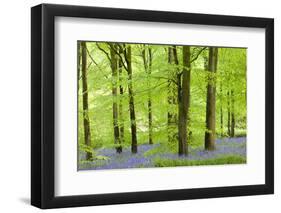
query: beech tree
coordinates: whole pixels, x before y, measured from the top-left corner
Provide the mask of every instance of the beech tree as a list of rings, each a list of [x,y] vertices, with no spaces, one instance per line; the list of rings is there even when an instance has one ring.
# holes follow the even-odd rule
[[[119,78],[119,92],[120,96],[119,101],[119,123],[120,137],[120,141],[122,145],[125,141],[124,136],[124,124],[123,107],[123,96],[124,92],[123,81],[123,71],[121,59],[118,56],[118,60]],[[118,48],[119,54],[120,55],[121,53],[120,48]]]
[[[207,91],[206,112],[206,122],[205,143],[205,149],[208,150],[214,150],[215,148],[216,128],[216,81],[216,75],[218,56],[218,49],[214,47],[210,47],[209,50],[209,54],[208,71],[207,69],[208,75]]]
[[[173,47],[168,47],[168,62],[170,66],[169,65],[168,80],[168,86],[167,84],[168,90],[168,101],[169,107],[167,115],[168,117],[168,126],[167,124],[168,130],[168,142],[172,144],[176,143],[177,141],[177,116],[178,118],[177,110],[177,106],[178,102],[177,95],[178,91],[177,90],[177,69],[174,68],[176,67],[171,65],[177,65],[175,57],[177,52],[176,51],[176,47],[172,46]]]
[[[228,90],[227,93],[227,133],[229,137],[231,134],[231,118],[230,103],[230,94]]]
[[[131,47],[132,46],[129,45],[125,46],[124,51],[125,60],[127,65],[128,81],[128,85],[129,103],[130,118],[131,124],[131,149],[132,153],[137,153],[137,129],[135,112],[134,95],[132,78],[133,73],[132,66],[132,58]]]
[[[118,91],[118,72],[120,72],[120,68],[118,64],[117,44],[111,43],[107,43],[107,47],[109,48],[109,53],[103,48],[98,44],[96,44],[99,50],[101,50],[106,56],[110,63],[111,70],[111,74],[112,94],[112,108],[113,126],[114,142],[117,154],[122,152],[122,141],[120,138],[119,121],[118,117],[120,113],[118,109],[118,103],[117,99]]]
[[[113,42],[82,42],[77,42],[78,115],[79,169],[94,165],[98,168],[106,165],[110,168],[116,168],[146,167],[152,163],[156,166],[169,166],[197,164],[197,160],[189,161],[198,151],[207,150],[211,152],[217,149],[219,154],[222,147],[220,141],[235,141],[238,136],[246,140],[247,118],[246,57],[247,51],[243,48],[230,48],[177,45],[133,44]],[[218,162],[237,162],[236,155],[234,159]],[[108,165],[117,159],[120,164]],[[120,165],[128,161],[128,165],[124,167]],[[241,161],[240,156],[238,161],[244,162],[244,157]],[[127,153],[137,153],[135,156]],[[197,158],[201,160],[201,154]],[[206,161],[210,160],[202,156]]]
[[[152,133],[153,135],[152,119],[152,110],[151,91],[151,78],[152,60],[152,51],[150,47],[147,47],[147,45],[143,45],[142,56],[145,72],[147,73],[147,77],[148,93],[148,104],[147,102],[148,110],[148,118],[149,140],[149,144],[153,144],[153,140]]]
[[[112,75],[112,91],[113,101],[112,106],[113,118],[114,138],[114,142],[116,145],[116,151],[117,153],[121,153],[122,151],[121,141],[120,139],[118,117],[118,110],[117,95],[118,89],[117,91],[118,83],[118,63],[116,51],[117,47],[116,44],[109,43],[110,51],[110,56]]]
[[[235,103],[234,98],[234,92],[235,91],[231,90],[231,125],[230,132],[230,136],[233,137],[235,136],[235,111],[234,107]]]
[[[82,84],[83,110],[83,115],[84,133],[84,137],[85,145],[89,147],[91,147],[91,134],[90,121],[88,113],[88,92],[87,73],[87,55],[86,44],[85,42],[81,42],[82,52],[82,57],[81,55],[82,61],[81,69],[82,77]],[[86,158],[87,160],[91,160],[92,158],[92,152],[88,151],[86,153]]]
[[[190,47],[188,46],[183,46],[182,52],[183,60],[183,70],[181,74],[179,75],[178,86],[178,92],[179,92],[178,96],[179,116],[178,120],[179,137],[178,135],[179,143],[179,155],[187,155],[188,149],[187,144],[188,140],[187,129],[187,125],[189,118],[190,95],[190,73],[191,69],[190,56]],[[182,76],[182,81],[181,79]]]

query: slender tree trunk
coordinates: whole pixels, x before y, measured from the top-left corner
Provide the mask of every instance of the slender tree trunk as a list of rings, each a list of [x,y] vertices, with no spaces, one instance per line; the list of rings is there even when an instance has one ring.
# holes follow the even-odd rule
[[[153,134],[152,117],[152,107],[151,94],[151,90],[149,89],[148,94],[148,113],[149,129],[149,144],[153,144]],[[148,87],[150,88],[151,87],[150,78],[151,73],[152,69],[152,52],[150,47],[148,50],[149,56],[149,60],[148,77]]]
[[[119,58],[118,62],[119,70],[119,91],[120,95],[119,102],[119,119],[120,141],[122,145],[124,142],[124,126],[123,109],[123,97],[124,91],[122,83],[123,83],[122,70],[122,64],[120,60]],[[122,146],[120,146],[121,150],[122,152]]]
[[[181,155],[186,154],[186,147],[184,142],[185,138],[183,138],[184,136],[184,130],[183,130],[185,122],[185,118],[183,113],[183,109],[182,90],[182,82],[181,75],[179,72],[178,67],[179,63],[177,53],[177,47],[175,46],[174,45],[172,50],[173,52],[173,56],[174,62],[177,67],[176,69],[177,85],[177,94],[178,112],[178,117],[177,122],[178,130],[177,134],[178,144],[178,154]]]
[[[216,110],[216,90],[215,75],[217,67],[218,53],[218,49],[213,47],[210,47],[209,52],[209,56],[208,77],[207,93],[206,110],[206,122],[205,143],[205,149],[208,150],[214,150],[215,148],[216,128],[216,116],[215,118]]]
[[[223,112],[222,101],[223,97],[222,99],[223,95],[222,82],[220,84],[220,95],[221,99],[220,108],[220,126],[221,132],[221,136],[222,138],[224,133],[223,120]]]
[[[84,137],[85,145],[89,147],[91,147],[91,137],[90,122],[88,112],[88,94],[87,75],[87,55],[86,44],[85,42],[81,42],[82,52],[82,81],[83,107],[83,115],[84,133]],[[92,157],[92,152],[86,152],[86,158],[87,160],[91,160],[93,156]]]
[[[77,53],[78,51],[77,58],[77,83],[78,81],[77,85],[78,91],[79,89],[79,84],[80,76],[81,60],[81,45],[79,40],[77,43]]]
[[[79,40],[77,43],[77,90],[79,95],[79,89],[80,77],[81,61],[81,45]],[[78,148],[77,150],[77,165],[79,165],[80,156],[80,152]]]
[[[189,122],[189,118],[190,96],[190,71],[191,67],[190,60],[190,47],[188,46],[183,46],[183,64],[182,79],[182,83],[180,77],[178,79],[178,83],[179,93],[178,97],[179,97],[178,103],[179,107],[178,128],[179,149],[178,151],[179,155],[187,155],[188,151],[188,139],[187,126]]]
[[[231,123],[230,136],[233,137],[235,136],[235,120],[234,105],[235,104],[234,97],[234,92],[235,91],[231,90]]]
[[[228,129],[227,133],[230,138],[231,133],[231,129],[230,125],[231,123],[231,119],[230,104],[230,94],[228,90],[227,95],[227,131]]]
[[[221,137],[223,137],[224,133],[223,120],[223,109],[221,105],[220,110],[220,125],[221,133]]]
[[[151,88],[150,78],[152,66],[152,56],[151,47],[150,49],[149,47],[147,52],[146,49],[146,45],[144,45],[143,48],[142,55],[144,66],[145,71],[147,74],[147,82],[149,90],[148,91],[148,117],[149,135],[149,144],[153,144],[153,135],[152,137],[153,132],[152,121],[152,106],[151,95],[151,91],[150,86]],[[148,55],[147,54],[148,51]]]
[[[126,48],[126,57],[128,72],[128,84],[129,102],[129,106],[131,125],[131,138],[132,142],[131,145],[131,149],[132,153],[137,153],[137,140],[136,121],[135,116],[134,97],[133,89],[132,76],[132,69],[131,52],[131,48],[129,44]]]
[[[116,146],[116,151],[117,153],[121,153],[122,152],[122,148],[121,148],[119,132],[118,117],[118,113],[117,92],[118,80],[117,82],[118,77],[117,72],[118,74],[117,59],[117,54],[114,52],[117,51],[113,48],[116,48],[114,44],[110,44],[110,57],[111,61],[112,79],[112,93],[113,101],[112,105],[113,121],[114,138],[114,142]]]
[[[186,154],[186,148],[184,140],[186,139],[186,135],[184,133],[185,118],[183,111],[183,109],[182,84],[181,74],[178,71],[178,67],[177,69],[177,84],[178,110],[178,154],[181,155]],[[177,49],[174,45],[173,50],[173,54],[175,65],[179,65],[177,54]]]
[[[177,76],[175,71],[174,70],[170,70],[168,78],[168,103],[169,107],[168,108],[168,130],[167,128],[168,136],[168,142],[171,144],[175,144],[177,141],[177,108],[176,110],[177,104],[177,90],[175,82],[177,81]],[[169,47],[168,50],[168,63],[170,64],[174,64],[173,47]]]

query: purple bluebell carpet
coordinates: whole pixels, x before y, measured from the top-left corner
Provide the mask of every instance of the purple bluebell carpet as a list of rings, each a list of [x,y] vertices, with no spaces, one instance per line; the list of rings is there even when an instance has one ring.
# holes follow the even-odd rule
[[[90,162],[86,162],[79,165],[79,170],[93,170],[114,169],[129,168],[133,168],[146,167],[144,168],[154,167],[153,159],[157,158],[170,159],[179,159],[198,160],[211,159],[227,155],[236,155],[246,157],[246,137],[239,137],[235,138],[221,138],[216,140],[216,149],[213,151],[205,151],[203,147],[197,148],[190,148],[189,152],[187,156],[180,156],[176,153],[158,153],[151,155],[146,155],[145,153],[151,150],[159,148],[160,144],[155,144],[151,145],[147,144],[142,144],[138,145],[138,151],[136,154],[132,154],[130,148],[123,148],[122,153],[118,154],[114,148],[102,148],[94,151],[99,156],[103,156],[105,159],[97,159]],[[85,154],[81,153],[80,155],[80,159],[83,160],[85,159]]]

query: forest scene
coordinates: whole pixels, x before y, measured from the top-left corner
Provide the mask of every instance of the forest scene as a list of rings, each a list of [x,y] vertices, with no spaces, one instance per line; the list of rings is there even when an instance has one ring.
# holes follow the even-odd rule
[[[147,44],[85,41],[77,41],[78,128],[78,166],[78,170],[92,170],[163,167],[217,165],[246,164],[247,110],[247,48],[199,46]]]

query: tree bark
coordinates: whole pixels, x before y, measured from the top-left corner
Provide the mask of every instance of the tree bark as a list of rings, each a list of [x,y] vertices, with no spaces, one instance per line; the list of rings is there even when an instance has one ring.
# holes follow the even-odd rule
[[[230,104],[230,94],[228,90],[227,95],[227,133],[230,138],[231,135],[231,119]]]
[[[206,109],[206,122],[205,143],[205,149],[208,150],[214,150],[215,148],[216,128],[216,83],[215,75],[217,68],[218,53],[218,49],[210,46],[209,53],[208,76],[207,94]]]
[[[130,119],[131,123],[131,149],[132,153],[137,153],[137,140],[136,121],[135,115],[134,98],[133,88],[132,77],[132,69],[131,52],[131,48],[129,44],[126,48],[126,53],[125,55],[127,63],[128,80],[128,84],[129,102]]]
[[[235,91],[231,90],[231,123],[230,136],[233,137],[235,136],[235,119],[234,104],[235,104],[234,97],[234,92]]]
[[[119,58],[118,62],[119,70],[119,92],[120,96],[119,101],[119,123],[120,137],[120,141],[122,145],[124,143],[124,126],[123,109],[123,97],[124,91],[122,83],[123,83],[122,70],[122,63]],[[122,152],[122,146],[121,147],[120,146]]]
[[[222,100],[223,94],[222,83],[220,83],[220,95],[221,99],[220,108],[220,126],[221,132],[221,136],[222,138],[224,133],[223,120],[223,113]]]
[[[122,151],[121,143],[119,133],[118,117],[118,113],[117,92],[118,80],[117,82],[118,77],[117,72],[118,74],[117,59],[116,48],[115,44],[109,44],[110,48],[111,69],[112,71],[112,94],[113,100],[112,105],[113,121],[114,143],[116,146],[116,151],[117,153],[121,153]]]
[[[149,88],[148,95],[148,112],[149,128],[149,144],[153,144],[153,135],[152,118],[152,106],[151,95],[151,91]],[[148,78],[148,86],[150,89],[151,84],[150,81],[150,77],[152,69],[152,53],[151,48],[148,49],[149,57],[149,61]]]
[[[82,42],[78,41],[77,44],[77,53],[78,51],[77,58],[77,87],[79,91],[79,83],[80,77],[81,61],[81,45],[80,43]]]
[[[167,128],[168,136],[168,142],[171,144],[175,144],[177,141],[177,134],[178,136],[177,129],[177,113],[176,108],[178,103],[177,100],[177,88],[175,82],[177,82],[177,76],[175,71],[174,70],[170,70],[168,76],[168,115],[167,113],[168,121],[168,130]],[[168,50],[168,62],[170,65],[174,64],[174,59],[173,48],[175,47],[169,47]]]
[[[183,51],[182,49],[183,55],[183,63],[182,80],[180,79],[181,75],[179,76],[178,81],[179,94],[178,97],[179,97],[178,104],[179,109],[178,126],[178,139],[179,147],[178,154],[181,155],[187,155],[188,151],[188,139],[187,126],[189,122],[189,118],[190,96],[190,71],[191,67],[190,60],[190,47],[188,46],[183,46]]]
[[[79,89],[80,77],[81,61],[81,45],[79,40],[77,43],[77,90],[79,95]],[[80,156],[80,152],[78,148],[77,150],[77,165],[79,164]]]
[[[149,144],[153,144],[153,137],[152,117],[152,106],[151,95],[151,91],[150,86],[151,88],[150,78],[152,66],[152,53],[151,48],[148,48],[148,51],[146,51],[146,45],[144,45],[143,48],[142,55],[144,66],[145,71],[147,74],[147,82],[149,90],[148,91],[148,104],[147,102],[148,108],[148,117],[149,135]]]
[[[87,147],[91,147],[91,137],[90,122],[88,112],[88,94],[87,75],[87,55],[86,44],[85,42],[81,42],[82,52],[82,91],[83,97],[82,95],[83,103],[83,114],[84,134],[84,138],[85,144]],[[92,160],[92,152],[88,152],[90,151],[86,152],[86,159],[88,160]]]

